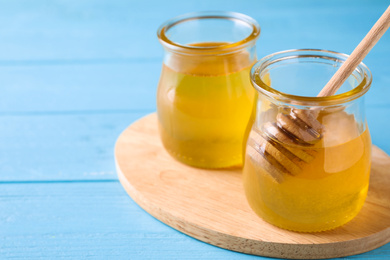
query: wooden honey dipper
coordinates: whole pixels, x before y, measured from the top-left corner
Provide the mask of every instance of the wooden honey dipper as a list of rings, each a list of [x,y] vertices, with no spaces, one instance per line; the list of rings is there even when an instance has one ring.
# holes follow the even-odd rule
[[[295,175],[299,173],[303,164],[311,162],[314,158],[315,154],[309,150],[305,150],[289,145],[298,145],[304,147],[310,147],[316,142],[322,139],[323,126],[317,119],[319,112],[318,110],[305,111],[296,109],[292,109],[287,113],[279,113],[276,118],[276,122],[272,123],[268,122],[264,125],[262,130],[252,129],[248,139],[247,152],[253,161],[258,164],[278,182],[282,182],[285,174]],[[316,97],[324,97],[334,95],[340,87],[352,73],[387,30],[390,26],[390,5],[368,33]]]

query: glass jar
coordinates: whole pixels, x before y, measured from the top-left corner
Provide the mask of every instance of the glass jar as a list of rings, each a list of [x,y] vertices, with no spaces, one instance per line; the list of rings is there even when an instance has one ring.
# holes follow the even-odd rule
[[[252,107],[255,92],[251,85],[249,75],[250,69],[256,60],[255,42],[260,33],[259,25],[251,18],[243,14],[228,12],[202,12],[184,15],[168,21],[158,29],[158,37],[165,50],[162,70],[157,93],[157,108],[160,136],[166,150],[176,159],[191,166],[206,168],[218,168],[242,165],[242,148],[243,138]]]
[[[258,61],[251,70],[251,81],[257,92],[257,99],[247,132],[245,159],[243,172],[244,186],[247,199],[252,209],[267,222],[285,229],[303,232],[316,232],[332,229],[346,223],[356,216],[362,207],[368,191],[371,156],[371,141],[364,111],[364,94],[370,89],[372,78],[369,70],[362,62],[333,97],[315,97],[348,56],[344,54],[322,50],[292,50],[272,54]]]

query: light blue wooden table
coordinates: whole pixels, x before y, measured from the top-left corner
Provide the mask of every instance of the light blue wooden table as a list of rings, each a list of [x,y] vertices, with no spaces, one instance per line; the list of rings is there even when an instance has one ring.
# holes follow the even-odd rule
[[[54,0],[18,1],[0,0],[0,259],[48,259],[63,258],[84,259],[88,258],[109,259],[266,259],[224,250],[196,240],[174,230],[147,214],[128,196],[118,181],[115,169],[113,149],[116,139],[125,128],[137,119],[156,110],[155,95],[161,67],[163,50],[156,38],[156,29],[166,19],[188,12],[206,10],[221,10],[241,12],[251,16],[261,24],[262,32],[258,44],[258,57],[280,50],[299,48],[318,48],[350,53],[388,5],[390,1],[348,1],[270,0],[234,1],[229,0],[143,1]],[[390,31],[381,40],[365,60],[373,74],[374,83],[366,98],[366,110],[374,144],[390,154],[390,140],[388,135],[390,126]],[[346,259],[390,259],[390,243],[373,251]]]

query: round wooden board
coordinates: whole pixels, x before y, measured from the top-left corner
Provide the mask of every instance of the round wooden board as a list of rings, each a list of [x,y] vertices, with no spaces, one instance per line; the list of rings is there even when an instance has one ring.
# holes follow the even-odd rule
[[[187,166],[173,159],[164,149],[159,138],[156,114],[151,114],[134,123],[122,133],[116,143],[115,154],[118,176],[123,186],[130,196],[146,211],[164,223],[190,236],[213,245],[235,251],[251,254],[271,257],[301,259],[316,259],[338,257],[362,253],[376,248],[390,242],[390,157],[377,147],[373,146],[373,159],[369,193],[364,207],[355,219],[343,226],[334,230],[318,233],[300,233],[287,231],[270,225],[254,214],[247,203],[242,186],[240,169],[210,170],[199,169]]]

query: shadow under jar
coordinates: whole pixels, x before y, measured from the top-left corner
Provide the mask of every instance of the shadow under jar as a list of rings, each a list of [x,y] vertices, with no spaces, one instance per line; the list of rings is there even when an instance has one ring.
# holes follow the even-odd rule
[[[260,33],[260,29],[256,21],[246,15],[229,12],[201,12],[181,16],[166,22],[158,29],[158,37],[165,50],[162,70],[157,93],[157,108],[160,136],[165,148],[174,158],[188,165],[204,168],[223,168],[242,164],[242,156],[243,138],[252,108],[255,92],[251,85],[249,75],[250,69],[256,60],[255,42]]]
[[[321,50],[291,50],[270,55],[260,60],[251,70],[251,81],[257,92],[257,99],[246,135],[247,139],[243,175],[246,197],[252,209],[267,222],[285,229],[303,232],[315,232],[333,229],[346,223],[355,217],[363,206],[368,190],[371,159],[371,141],[364,111],[364,95],[371,86],[371,73],[365,65],[361,63],[334,96],[320,97],[316,96],[348,56],[340,53]]]

